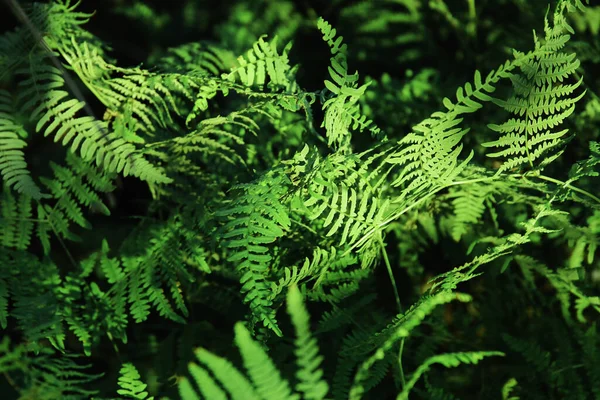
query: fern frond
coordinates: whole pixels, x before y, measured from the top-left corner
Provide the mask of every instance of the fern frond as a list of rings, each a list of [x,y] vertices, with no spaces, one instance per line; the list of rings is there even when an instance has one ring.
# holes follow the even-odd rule
[[[250,381],[229,361],[213,354],[204,349],[200,348],[195,351],[196,358],[205,365],[215,377],[217,382],[219,382],[231,396],[233,400],[262,400]],[[195,400],[199,398],[186,377],[180,379],[179,390],[181,395],[184,400]],[[190,364],[190,370],[193,367],[192,375],[199,386],[207,384],[214,387],[212,378],[203,373],[203,369],[195,364]],[[215,389],[212,393],[219,393]],[[211,398],[207,397],[207,400]]]
[[[107,215],[111,213],[96,192],[96,188],[103,191],[111,191],[115,188],[111,184],[111,176],[101,172],[71,153],[67,153],[66,161],[68,166],[61,166],[53,162],[49,163],[54,174],[54,179],[43,177],[39,179],[57,201],[52,208],[49,204],[38,204],[38,219],[37,234],[41,241],[45,251],[49,252],[49,236],[51,232],[59,236],[74,240],[78,237],[69,231],[69,225],[71,221],[84,228],[91,228],[90,223],[86,220],[82,206],[88,207],[93,206]]]
[[[181,162],[181,158],[191,158],[193,154],[207,155],[207,159],[218,158],[232,165],[244,165],[245,161],[239,153],[237,147],[243,146],[245,143],[242,133],[256,133],[259,128],[257,124],[248,114],[252,114],[252,110],[247,110],[235,111],[226,116],[221,116],[203,119],[191,132],[184,136],[176,137],[167,141],[160,143],[160,146],[170,147],[170,152],[172,152],[177,163]],[[190,173],[183,167],[181,173]]]
[[[21,393],[22,397],[27,398],[30,396],[42,400],[49,400],[59,398],[67,400],[75,400],[83,398],[89,398],[98,394],[98,390],[90,390],[86,388],[89,383],[101,377],[101,374],[91,374],[86,371],[91,365],[82,365],[75,362],[79,357],[68,354],[59,358],[53,357],[47,352],[44,356],[32,357],[29,371],[27,372],[31,379],[29,387]]]
[[[285,192],[288,182],[286,177],[280,174],[271,173],[267,175],[270,179],[252,184],[245,184],[237,186],[241,191],[241,195],[225,208],[216,212],[217,217],[224,217],[229,220],[224,227],[221,237],[230,253],[227,261],[236,263],[242,285],[242,291],[245,295],[245,302],[249,303],[255,317],[267,327],[281,336],[281,332],[277,326],[274,313],[271,308],[270,289],[266,277],[272,258],[266,245],[272,243],[284,235],[284,231],[290,228],[290,221],[286,207],[282,204],[281,199]]]
[[[467,185],[462,185],[450,189],[448,198],[452,199],[452,204],[454,211],[454,217],[452,221],[451,233],[452,237],[456,242],[460,241],[461,237],[469,231],[470,226],[479,222],[487,208],[491,208],[496,201],[494,197],[500,195],[507,196],[511,188],[511,183],[504,180],[502,181],[493,181],[482,183],[475,183]]]
[[[476,364],[486,357],[495,356],[504,356],[504,353],[495,351],[480,351],[478,352],[469,352],[447,353],[438,355],[431,357],[418,367],[407,382],[404,388],[397,398],[399,400],[407,400],[410,392],[421,376],[428,371],[433,364],[440,364],[447,368],[453,368],[463,364]]]
[[[271,298],[278,296],[285,288],[289,288],[293,285],[297,285],[301,282],[319,276],[325,268],[336,271],[341,264],[346,267],[355,263],[356,260],[354,256],[344,257],[333,246],[330,251],[326,251],[320,248],[314,248],[312,259],[306,258],[300,268],[296,265],[283,269],[283,276],[276,282],[271,282]]]
[[[31,198],[25,195],[17,195],[17,199],[8,187],[4,186],[1,196],[0,209],[0,246],[22,250],[26,250],[29,246],[34,225],[32,218],[32,206]]]
[[[446,292],[440,292],[432,296],[423,296],[420,301],[405,313],[401,315],[389,326],[385,328],[383,332],[378,335],[378,345],[374,353],[364,361],[362,363],[355,375],[349,395],[349,400],[356,400],[360,399],[365,391],[364,384],[371,372],[369,372],[375,363],[385,358],[386,352],[390,351],[394,344],[404,338],[408,337],[413,329],[420,325],[425,317],[440,305],[448,303],[455,300],[462,302],[469,302],[472,300],[471,296],[461,293]]]
[[[470,130],[457,127],[462,121],[461,114],[474,113],[482,107],[482,103],[494,100],[489,94],[495,91],[496,85],[500,80],[511,76],[511,72],[517,65],[508,61],[499,67],[491,71],[483,80],[480,72],[476,70],[474,76],[474,86],[467,82],[463,87],[459,87],[456,92],[456,102],[444,97],[443,103],[448,112],[436,112],[412,128],[412,131],[398,142],[397,147],[386,159],[387,163],[397,166],[400,170],[392,185],[402,189],[400,195],[396,197],[395,202],[403,204],[409,204],[422,198],[427,195],[451,184],[464,171],[474,154],[473,150],[462,162],[458,158],[462,150],[461,140]]]
[[[216,381],[201,367],[191,362],[189,368],[205,399],[220,398],[227,398],[223,392],[217,385],[217,380],[231,396],[232,400],[299,400],[300,398],[297,394],[293,394],[288,382],[282,378],[278,370],[260,345],[251,338],[250,334],[242,323],[236,323],[235,328],[235,342],[240,351],[244,366],[249,376],[249,380],[228,361],[203,349],[199,349],[195,351],[197,359],[206,365],[209,370],[215,376]],[[194,400],[199,398],[187,378],[182,378],[179,383],[180,393],[185,400]]]
[[[19,72],[27,77],[21,84],[22,89],[19,94],[19,100],[22,110],[31,110],[31,119],[36,122],[36,131],[43,132],[45,136],[54,135],[55,142],[61,141],[64,146],[71,144],[70,149],[87,161],[95,159],[96,164],[111,172],[122,172],[126,176],[131,174],[151,183],[167,183],[171,180],[163,175],[159,169],[152,165],[137,152],[134,145],[125,141],[113,132],[109,132],[108,125],[88,115],[80,117],[76,116],[85,106],[84,102],[70,97],[69,93],[62,89],[65,84],[61,71],[54,67],[45,64],[45,56],[35,62],[42,64],[35,67],[23,68]]]
[[[567,23],[560,5],[554,15],[553,25],[546,18],[545,25],[545,40],[542,42],[534,35],[535,49],[531,56],[515,51],[515,60],[519,65],[522,74],[511,77],[516,95],[506,101],[494,99],[496,104],[515,116],[502,124],[489,124],[489,128],[501,134],[497,140],[483,143],[484,147],[495,148],[495,152],[489,153],[487,157],[497,157],[505,160],[497,172],[499,173],[525,166],[533,170],[540,170],[561,155],[560,147],[564,142],[568,129],[558,130],[552,129],[559,125],[574,112],[575,104],[584,96],[585,91],[578,95],[572,95],[582,82],[581,77],[576,83],[568,84],[570,77],[574,75],[580,63],[575,54],[560,52],[569,39],[568,33],[573,31]],[[539,158],[541,162],[536,165]]]
[[[288,57],[288,53],[291,47],[291,43],[285,46],[281,54],[278,53],[277,46],[277,37],[274,37],[269,43],[262,39],[266,36],[262,36],[258,40],[246,54],[246,57],[240,56],[237,60],[239,65],[232,68],[228,74],[223,74],[223,78],[229,81],[234,82],[239,79],[242,84],[249,87],[256,86],[263,91],[268,76],[268,84],[272,89],[285,88],[289,85],[289,82],[287,74],[290,69]]]
[[[291,400],[301,398],[297,395],[293,394],[287,381],[281,377],[279,371],[262,348],[259,343],[252,339],[248,330],[240,323],[235,324],[235,342],[240,351],[243,363],[253,384],[256,388],[257,393],[264,399],[279,399],[283,400],[287,399]]]
[[[28,145],[23,139],[27,138],[28,134],[23,124],[16,119],[16,110],[13,106],[13,102],[9,93],[0,89],[0,173],[5,184],[17,191],[26,195],[36,200],[41,199],[43,195],[38,186],[33,180],[28,170],[23,149]]]
[[[345,153],[350,152],[350,127],[361,130],[368,129],[375,135],[379,133],[379,129],[365,116],[360,114],[360,106],[358,102],[369,84],[358,86],[359,73],[349,74],[346,55],[346,47],[341,36],[336,36],[338,31],[322,18],[318,19],[317,26],[323,35],[323,39],[328,43],[333,56],[330,61],[331,65],[328,69],[332,81],[324,80],[325,87],[335,95],[324,102],[323,107],[325,114],[322,126],[326,128],[329,146],[335,145],[335,148]]]
[[[462,119],[455,119],[455,113],[444,114],[433,115],[414,127],[412,132],[399,141],[397,149],[385,161],[400,168],[400,172],[393,182],[393,186],[403,188],[400,194],[394,201],[398,203],[407,204],[424,196],[428,193],[450,184],[464,169],[473,156],[473,151],[464,161],[459,161],[458,157],[462,151],[461,138],[468,133],[468,129],[462,129],[456,126],[461,123]]]
[[[0,279],[7,283],[8,294],[7,299],[11,305],[10,316],[16,320],[16,324],[23,333],[24,339],[34,344],[47,339],[56,349],[64,350],[65,332],[63,328],[61,313],[61,304],[57,294],[58,286],[62,282],[57,266],[49,260],[41,260],[28,252],[3,248],[0,252]]]
[[[380,185],[386,175],[378,170],[369,171],[369,167],[386,154],[377,154],[367,157],[368,154],[350,155],[335,153],[322,160],[314,153],[300,152],[293,161],[302,165],[298,171],[303,175],[299,191],[295,194],[300,198],[302,206],[299,210],[310,220],[325,229],[327,237],[336,237],[340,245],[353,245],[361,241],[360,246],[361,261],[364,267],[370,266],[374,260],[372,250],[377,254],[379,247],[379,238],[381,234],[381,222],[389,216],[390,212],[389,202],[383,197]],[[367,231],[371,235],[365,238]]]
[[[527,362],[540,373],[546,373],[548,370],[552,361],[550,352],[543,349],[536,343],[506,334],[502,334],[503,339],[513,351],[522,355]]]
[[[301,293],[295,285],[290,288],[287,297],[287,309],[296,331],[296,350],[297,364],[299,368],[296,374],[298,381],[296,388],[298,392],[303,393],[303,398],[309,400],[319,400],[324,399],[328,392],[328,385],[323,379],[323,372],[320,366],[324,358],[319,355],[319,349],[315,338],[311,336],[309,315],[304,305]]]
[[[134,365],[130,363],[124,363],[119,372],[120,374],[118,382],[120,389],[116,390],[118,394],[128,399],[153,400],[153,396],[148,397],[148,392],[145,391],[147,387],[140,379],[139,373]]]

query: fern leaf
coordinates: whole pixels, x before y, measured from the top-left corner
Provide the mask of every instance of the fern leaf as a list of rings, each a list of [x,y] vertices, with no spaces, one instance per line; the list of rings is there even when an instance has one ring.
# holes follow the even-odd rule
[[[203,349],[196,349],[195,354],[200,362],[204,363],[217,380],[227,391],[231,396],[233,400],[259,400],[264,399],[257,392],[250,381],[232,364],[227,360],[217,356]],[[189,400],[197,398],[189,396]],[[198,384],[202,383],[197,380]]]
[[[29,246],[34,225],[32,221],[32,206],[31,198],[25,195],[18,195],[16,198],[8,187],[4,186],[1,196],[0,209],[0,245],[7,248],[13,248],[21,250],[26,250]]]
[[[288,382],[281,377],[279,372],[271,360],[258,343],[252,339],[249,332],[242,323],[235,324],[235,342],[240,351],[244,365],[252,382],[255,387],[257,392],[263,399],[284,400],[294,400],[299,399],[299,395],[293,395]]]
[[[292,286],[288,292],[287,299],[287,309],[296,330],[296,351],[297,363],[299,368],[296,374],[298,381],[296,388],[298,392],[303,393],[303,398],[307,400],[319,400],[324,399],[328,392],[328,385],[323,379],[323,372],[320,366],[324,358],[319,355],[319,350],[316,339],[311,336],[310,327],[309,315],[303,303],[302,296],[297,286]]]
[[[140,379],[139,373],[134,365],[130,363],[124,363],[120,370],[120,376],[118,380],[119,389],[117,391],[118,395],[124,396],[129,399],[151,400],[155,397],[148,397],[148,392],[145,391],[147,387]]]
[[[375,136],[380,130],[369,120],[364,115],[360,116],[360,106],[358,102],[369,84],[358,86],[359,73],[349,74],[346,55],[346,45],[342,43],[343,39],[340,35],[336,37],[337,31],[327,22],[320,17],[316,25],[323,35],[323,39],[328,43],[333,56],[330,61],[331,65],[328,69],[331,80],[324,80],[325,87],[335,95],[324,102],[323,107],[325,114],[322,126],[326,128],[329,146],[335,145],[336,148],[345,153],[350,152],[350,128],[362,130],[369,129]]]
[[[276,88],[287,87],[289,83],[287,73],[290,69],[289,61],[287,54],[291,47],[291,43],[286,46],[281,54],[278,53],[277,46],[277,37],[275,37],[269,42],[263,41],[265,36],[261,36],[258,40],[246,54],[246,57],[242,56],[238,57],[239,66],[232,68],[230,73],[222,75],[224,79],[234,82],[238,78],[242,84],[249,87],[256,86],[262,91],[268,76],[269,82],[269,86]]]
[[[429,370],[433,364],[440,364],[447,368],[453,368],[463,364],[476,364],[484,358],[492,356],[504,356],[504,353],[495,351],[489,351],[487,352],[482,351],[478,352],[469,352],[447,353],[438,355],[428,358],[425,362],[420,365],[407,382],[404,388],[397,398],[399,400],[407,400],[410,392],[420,377]]]
[[[543,43],[534,36],[535,52],[525,55],[515,51],[516,62],[520,65],[521,74],[510,77],[516,94],[507,101],[493,99],[496,104],[515,116],[502,124],[488,124],[489,128],[501,134],[497,140],[486,142],[482,146],[496,149],[487,156],[504,159],[498,173],[525,166],[533,170],[539,170],[557,158],[563,152],[559,149],[564,144],[568,129],[559,130],[553,129],[563,123],[574,111],[575,105],[584,95],[585,91],[578,95],[572,95],[582,83],[582,78],[571,84],[567,83],[569,79],[576,71],[580,63],[575,54],[570,54],[559,51],[569,39],[568,33],[573,29],[567,24],[560,6],[554,14],[553,26],[546,19],[545,30],[546,35]]]
[[[288,230],[290,226],[290,221],[285,207],[280,200],[285,191],[287,183],[283,176],[277,175],[271,177],[267,186],[261,183],[238,185],[243,193],[226,208],[217,212],[217,216],[230,219],[223,229],[222,239],[225,241],[225,245],[231,252],[227,260],[236,263],[242,285],[242,292],[246,293],[245,302],[249,303],[254,315],[267,327],[281,336],[281,332],[277,325],[271,305],[269,285],[266,280],[266,274],[272,258],[266,245],[272,243],[284,235],[284,230]]]
[[[38,200],[44,197],[39,187],[32,179],[27,167],[23,150],[28,145],[24,140],[28,135],[22,123],[18,122],[15,115],[16,111],[12,106],[12,100],[8,92],[0,89],[0,171],[3,180],[9,187],[34,199]]]
[[[227,400],[227,396],[212,379],[208,373],[202,368],[192,363],[189,366],[190,373],[196,382],[202,394],[206,399]],[[182,393],[191,392],[191,386],[185,389],[185,385],[190,385],[184,377],[181,383],[180,381],[180,386]],[[183,396],[185,400],[185,396]]]

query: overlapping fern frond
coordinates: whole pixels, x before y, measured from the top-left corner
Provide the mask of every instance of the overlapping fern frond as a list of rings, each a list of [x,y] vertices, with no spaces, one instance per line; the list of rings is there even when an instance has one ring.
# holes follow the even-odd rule
[[[220,237],[229,252],[228,261],[234,263],[239,274],[245,299],[253,312],[255,318],[260,321],[268,328],[281,335],[275,319],[275,313],[271,306],[270,286],[266,279],[269,270],[273,259],[268,245],[274,242],[283,235],[285,231],[289,229],[291,224],[286,207],[282,202],[282,196],[286,194],[287,178],[280,173],[272,172],[267,180],[238,186],[240,195],[224,208],[216,212],[217,217],[227,218]]]

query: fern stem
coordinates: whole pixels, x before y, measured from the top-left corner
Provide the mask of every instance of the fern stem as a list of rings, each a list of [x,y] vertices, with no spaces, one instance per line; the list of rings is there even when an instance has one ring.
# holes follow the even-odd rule
[[[477,35],[477,20],[476,9],[475,0],[467,0],[468,4],[469,12],[469,18],[468,31],[469,35],[476,39]]]
[[[387,252],[385,248],[385,245],[381,236],[378,237],[381,247],[382,254],[384,259],[390,280],[392,284],[394,291],[395,300],[397,305],[399,314],[403,314],[403,311],[396,283],[388,256],[387,257]]]
[[[403,391],[406,385],[406,381],[402,362],[403,350],[404,348],[405,338],[403,337],[400,342],[400,345],[398,357],[398,363],[402,388],[401,388]]]
[[[566,182],[561,181],[544,175],[536,175],[536,177],[549,182],[557,184],[586,196],[589,197],[599,203],[600,203],[600,198],[584,190],[571,185],[568,181]]]

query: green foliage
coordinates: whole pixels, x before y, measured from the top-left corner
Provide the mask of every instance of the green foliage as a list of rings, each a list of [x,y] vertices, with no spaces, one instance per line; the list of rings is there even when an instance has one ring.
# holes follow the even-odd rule
[[[80,11],[95,4],[55,0],[25,6],[11,0],[15,28],[0,34],[0,328],[1,398],[38,399],[348,399],[599,399],[600,235],[600,79],[594,75],[600,61],[598,8],[576,0],[541,2],[506,0],[251,1],[155,3],[129,0],[98,3],[96,14]]]
[[[147,385],[141,382],[139,373],[133,364],[129,363],[124,363],[120,371],[121,377],[120,375],[118,383],[121,389],[117,390],[117,393],[122,396],[127,396],[124,398],[135,399],[144,399],[153,400],[152,396],[149,397],[147,392],[145,390]]]
[[[204,399],[223,399],[227,398],[226,392],[234,399],[300,399],[299,394],[293,394],[288,382],[282,377],[270,358],[257,342],[253,340],[249,332],[242,323],[236,323],[235,328],[235,342],[240,352],[248,377],[244,375],[226,360],[203,349],[195,350],[196,358],[205,365],[207,369],[192,363],[189,367],[189,371],[199,388]],[[296,375],[298,380],[296,388],[299,393],[303,394],[302,398],[309,399],[324,399],[328,390],[327,382],[321,381],[323,373],[319,366],[322,360],[315,339],[311,337],[309,326],[309,316],[304,306],[301,294],[296,286],[292,286],[287,297],[288,312],[296,331],[296,348],[297,364],[299,368]],[[199,398],[189,380],[184,377],[179,382],[179,388],[182,398],[188,400]],[[217,382],[208,374],[207,370],[215,376]],[[225,392],[219,388],[218,382],[224,387]]]

